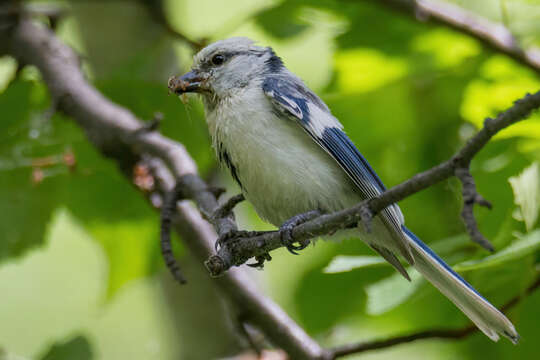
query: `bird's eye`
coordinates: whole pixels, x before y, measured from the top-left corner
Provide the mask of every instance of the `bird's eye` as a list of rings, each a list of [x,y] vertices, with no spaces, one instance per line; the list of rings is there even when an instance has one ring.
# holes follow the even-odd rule
[[[224,55],[220,54],[217,54],[212,57],[212,60],[211,60],[214,65],[220,65],[224,63],[225,59]]]

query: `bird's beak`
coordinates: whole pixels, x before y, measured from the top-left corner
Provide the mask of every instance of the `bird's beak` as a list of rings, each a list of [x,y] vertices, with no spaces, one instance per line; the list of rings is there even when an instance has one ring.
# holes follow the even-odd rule
[[[190,92],[199,92],[203,91],[202,86],[204,78],[194,71],[191,71],[181,76],[173,76],[169,78],[168,85],[169,91],[179,95]]]

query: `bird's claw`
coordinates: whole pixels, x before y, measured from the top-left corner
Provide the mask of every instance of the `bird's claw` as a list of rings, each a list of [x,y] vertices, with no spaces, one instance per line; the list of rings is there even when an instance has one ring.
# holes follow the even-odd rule
[[[293,237],[292,232],[295,226],[296,226],[312,219],[322,214],[322,210],[312,210],[305,213],[296,215],[285,222],[280,228],[281,242],[284,247],[286,247],[289,252],[295,255],[300,255],[296,252],[306,248],[309,244],[309,240],[299,241],[295,241]],[[299,242],[299,245],[294,245],[295,242]]]
[[[286,223],[280,227],[280,231],[281,241],[282,245],[287,248],[290,253],[296,255],[300,254],[296,251],[300,251],[304,249],[308,246],[309,242],[299,242],[299,245],[294,245],[295,241],[292,234],[292,231],[295,225],[296,224]]]
[[[263,269],[265,261],[270,261],[273,259],[272,258],[269,253],[265,253],[261,255],[255,257],[256,263],[252,263],[246,264],[248,266],[259,269]]]

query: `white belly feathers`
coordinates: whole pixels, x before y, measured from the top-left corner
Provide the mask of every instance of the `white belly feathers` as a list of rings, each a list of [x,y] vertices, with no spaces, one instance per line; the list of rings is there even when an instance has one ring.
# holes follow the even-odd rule
[[[296,214],[315,209],[334,211],[350,206],[361,200],[358,194],[353,191],[354,186],[342,169],[324,150],[319,147],[301,127],[292,120],[286,120],[277,117],[271,109],[271,105],[260,89],[251,88],[229,98],[207,114],[207,120],[216,151],[223,162],[230,162],[231,171],[240,183],[244,194],[262,218],[277,226]],[[251,111],[239,115],[237,111],[233,111],[240,103],[249,101],[248,107],[245,103],[240,107]]]

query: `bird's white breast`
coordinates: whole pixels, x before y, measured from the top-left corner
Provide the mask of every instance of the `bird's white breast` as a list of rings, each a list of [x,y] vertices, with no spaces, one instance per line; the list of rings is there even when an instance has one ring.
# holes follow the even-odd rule
[[[262,218],[277,226],[296,214],[315,209],[334,211],[350,206],[359,201],[361,197],[352,190],[354,186],[341,168],[324,150],[319,147],[301,127],[292,120],[277,116],[270,102],[258,86],[241,89],[237,94],[221,101],[207,113],[207,120],[215,148],[226,152],[237,173],[244,194]]]

